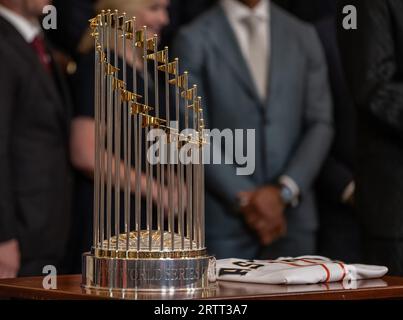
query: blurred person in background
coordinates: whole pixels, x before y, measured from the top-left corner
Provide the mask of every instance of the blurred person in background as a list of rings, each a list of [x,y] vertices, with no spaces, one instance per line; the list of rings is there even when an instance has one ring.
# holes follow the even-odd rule
[[[95,10],[95,6],[98,0],[53,0],[52,4],[56,7],[58,15],[58,24],[55,30],[50,29],[46,32],[52,42],[59,50],[72,57],[77,59],[77,47],[84,34],[88,29],[89,19],[93,18],[96,15]]]
[[[87,30],[78,47],[82,54],[78,61],[78,69],[73,78],[74,90],[73,88],[75,109],[71,132],[71,157],[74,167],[78,170],[75,188],[74,225],[71,254],[75,256],[70,258],[73,263],[73,272],[78,272],[80,268],[81,254],[90,249],[92,241],[93,183],[92,177],[95,167],[95,131],[94,108],[94,40],[90,35],[91,30]],[[167,8],[169,4],[169,0],[98,0],[96,6],[96,12],[113,8],[119,10],[120,14],[125,11],[128,18],[135,16],[137,27],[147,26],[148,38],[156,34],[160,36],[162,28],[169,23]],[[122,65],[122,56],[125,55],[127,64],[127,88],[133,88],[133,63],[136,63],[137,89],[139,94],[144,96],[144,66],[140,49],[136,58],[134,62],[131,43],[129,40],[124,54],[120,45],[118,51],[118,57],[119,65]],[[149,81],[148,85],[149,95],[149,105],[154,106],[154,96],[153,72],[149,72]],[[141,178],[141,188],[142,194],[146,194],[146,177],[144,172]],[[135,170],[132,166],[131,181],[131,191],[135,191]],[[165,188],[163,189],[163,205],[166,211],[168,205]],[[153,187],[153,202],[158,200],[157,188]],[[161,97],[160,102],[164,102],[163,86],[160,86]],[[119,78],[124,78],[120,69]],[[119,170],[123,175],[124,169]],[[110,61],[114,61],[113,54]],[[161,104],[161,111],[165,108]],[[141,159],[146,159],[145,154]]]
[[[338,11],[340,15],[338,20],[339,42],[344,68],[356,109],[357,117],[357,162],[355,199],[359,221],[364,233],[364,263],[388,266],[391,275],[403,275],[403,2],[399,0],[373,0],[369,1],[345,0],[339,2]],[[354,5],[357,10],[357,22],[358,26],[357,30],[344,29],[342,9],[347,5]]]
[[[39,18],[42,14],[43,7],[51,3],[47,0],[0,0],[0,94],[1,100],[0,115],[0,278],[17,276],[40,275],[45,265],[54,265],[59,273],[63,273],[62,258],[65,252],[70,222],[70,172],[68,150],[71,106],[68,92],[63,79],[50,53],[48,44],[44,38]]]
[[[162,31],[162,45],[166,45],[171,46],[172,42],[180,28],[181,27],[189,23],[211,7],[214,4],[219,0],[191,0],[193,1],[185,0],[171,0],[170,5],[168,9],[170,22]]]
[[[220,258],[277,258],[281,256],[295,256],[316,253],[316,232],[318,225],[313,186],[313,182],[327,154],[332,138],[332,105],[326,63],[321,44],[313,27],[290,15],[269,0],[223,0],[178,33],[174,46],[183,70],[189,70],[191,82],[198,85],[198,91],[203,98],[203,107],[208,129],[255,129],[256,160],[254,173],[249,176],[236,176],[236,165],[206,165],[206,241],[209,252]]]
[[[88,20],[95,16],[95,11],[94,7],[97,0],[53,0],[52,5],[57,9],[57,28],[46,30],[46,34],[48,38],[52,43],[53,47],[52,53],[61,70],[66,74],[71,88],[72,84],[70,83],[71,77],[76,71],[77,66],[76,61],[79,54],[77,50],[77,46],[84,33],[88,28]]]
[[[285,9],[289,12],[306,22],[314,23],[325,18],[329,16],[334,16],[336,4],[337,0],[281,0],[275,0],[274,2]]]
[[[332,91],[335,135],[330,152],[320,172],[316,186],[319,217],[318,244],[318,254],[328,257],[348,262],[359,262],[361,258],[361,231],[357,219],[354,205],[355,177],[356,126],[355,108],[348,87],[340,57],[336,34],[336,7],[332,15],[320,20],[315,25],[324,48],[329,72],[329,78]]]
[[[336,35],[337,31],[336,24],[336,12],[337,0],[278,0],[275,2],[304,21],[314,23],[324,49],[328,67],[330,84],[332,93],[335,135],[330,152],[321,170],[315,185],[319,217],[318,242],[318,254],[345,261],[352,262],[361,261],[361,229],[358,223],[354,206],[354,192],[355,186],[354,182],[356,141],[356,127],[355,110],[342,65]]]

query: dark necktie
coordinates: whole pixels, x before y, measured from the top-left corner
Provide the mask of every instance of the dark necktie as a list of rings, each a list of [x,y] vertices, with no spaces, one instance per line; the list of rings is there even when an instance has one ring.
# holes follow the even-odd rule
[[[48,73],[51,73],[51,66],[50,61],[51,63],[50,57],[46,49],[46,46],[44,41],[42,37],[41,36],[37,36],[31,43],[32,48],[34,49],[37,54],[38,58],[40,62]]]

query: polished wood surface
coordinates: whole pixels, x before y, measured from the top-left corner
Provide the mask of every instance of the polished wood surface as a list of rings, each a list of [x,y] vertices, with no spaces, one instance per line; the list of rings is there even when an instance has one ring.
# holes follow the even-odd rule
[[[391,277],[385,277],[381,279],[357,281],[349,284],[335,283],[315,285],[294,285],[290,286],[280,285],[269,285],[245,284],[230,282],[219,282],[216,288],[208,292],[180,293],[168,294],[136,293],[126,294],[124,298],[133,299],[220,299],[272,300],[279,299],[284,300],[288,299],[325,300],[366,299],[403,299],[403,278]],[[45,290],[42,285],[43,277],[32,277],[0,280],[0,298],[23,299],[89,299],[122,298],[121,294],[106,292],[90,292],[80,287],[81,275],[72,275],[70,276],[59,276],[57,279],[57,290]]]

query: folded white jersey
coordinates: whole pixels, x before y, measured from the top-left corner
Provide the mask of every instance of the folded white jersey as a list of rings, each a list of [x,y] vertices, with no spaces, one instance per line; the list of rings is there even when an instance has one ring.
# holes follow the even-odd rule
[[[317,256],[302,256],[295,258],[280,258],[276,260],[262,260],[226,259],[217,260],[216,268],[218,280],[227,281],[268,284],[310,284],[334,282],[381,278],[388,272],[388,268],[383,266],[378,266],[358,264],[346,264],[342,262],[331,260],[325,257]]]

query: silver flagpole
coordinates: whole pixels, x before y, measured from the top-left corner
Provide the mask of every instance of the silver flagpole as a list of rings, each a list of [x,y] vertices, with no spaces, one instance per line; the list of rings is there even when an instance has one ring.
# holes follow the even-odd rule
[[[167,113],[167,123],[169,126],[170,120],[170,105],[169,96],[170,98],[169,89],[169,84],[168,55],[168,47],[164,47],[164,53],[165,61],[163,62],[165,66],[165,72],[164,70],[165,75],[164,79],[165,83],[165,109]],[[165,225],[164,221],[165,211],[164,207],[162,205],[160,216],[160,225],[161,231],[160,248],[161,252],[164,248],[164,239]],[[161,175],[161,179],[160,184],[163,189],[165,185],[165,164],[160,167],[162,168]],[[170,159],[169,148],[166,149],[167,153],[166,155],[167,157],[167,176],[169,176],[169,165]],[[168,129],[168,137],[167,144],[169,147],[170,139],[170,129]],[[169,179],[166,180],[169,182]]]
[[[190,164],[185,165],[186,170],[187,204],[187,235],[190,241],[189,245],[189,249],[192,250],[193,248],[193,210],[192,205],[193,207],[192,198],[192,165]],[[188,85],[188,74],[186,70],[184,73],[185,79],[184,83],[185,103],[185,128],[189,128],[189,109],[187,97]],[[188,133],[186,137],[189,137]]]
[[[123,195],[123,199],[124,207],[123,205],[125,231],[127,230],[128,210],[128,205],[127,196],[128,192],[127,185],[127,152],[128,140],[127,115],[126,117],[127,109],[127,99],[125,98],[122,103],[121,110],[123,110],[122,115],[123,113],[123,158],[124,169],[123,190],[124,190]],[[123,17],[122,26],[122,52],[121,56],[122,62],[122,78],[124,85],[124,90],[127,90],[126,69],[126,57],[125,36],[125,32],[124,19]],[[118,156],[121,162],[121,155],[120,152]],[[118,131],[121,131],[122,129],[120,126]],[[118,214],[120,215],[120,211]]]
[[[94,183],[94,194],[93,235],[93,248],[97,248],[99,240],[99,218],[100,210],[99,206],[100,196],[100,135],[100,78],[101,80],[100,74],[101,56],[98,50],[100,49],[97,42],[99,38],[99,33],[96,38],[94,49],[95,48],[95,88],[94,92],[95,112],[95,160]]]
[[[194,145],[192,148],[192,161],[191,165],[193,178],[192,179],[192,190],[193,208],[194,206],[193,213],[194,220],[193,227],[194,237],[196,241],[196,248],[199,248],[200,243],[199,240],[199,235],[198,230],[199,226],[198,215],[199,204],[198,197],[198,185],[200,182],[198,175],[198,168],[196,163],[192,163],[195,157],[193,153],[198,151],[198,146]],[[193,129],[196,135],[191,139],[197,141],[197,132],[198,128],[197,125],[198,117],[198,113],[196,109],[198,104],[197,97],[197,85],[194,85],[192,95],[193,95],[192,104],[193,102],[192,111]],[[191,143],[194,144],[194,142]]]
[[[192,128],[193,128],[195,134],[192,138],[192,145],[193,143],[192,152],[192,165],[191,163],[193,180],[192,179],[193,190],[192,194],[193,202],[193,227],[194,237],[196,241],[196,248],[200,248],[199,229],[199,193],[198,186],[200,182],[199,180],[197,163],[193,163],[194,160],[199,161],[199,156],[195,153],[199,151],[197,143],[197,135],[198,129],[197,125],[198,121],[198,108],[197,91],[197,87],[195,84],[193,87],[193,94],[192,92],[193,97],[192,114],[193,124]],[[197,155],[197,160],[195,159]]]
[[[101,246],[102,250],[104,248],[105,230],[104,224],[105,214],[105,136],[106,132],[105,127],[105,118],[106,112],[105,99],[106,95],[105,88],[105,77],[106,79],[105,70],[105,28],[105,12],[103,9],[101,16],[101,22],[102,24],[99,29],[100,30],[101,46],[101,57],[102,62],[100,66],[100,99],[101,103],[100,126],[100,150],[99,154],[100,162],[100,224],[99,229]]]
[[[133,139],[134,161],[135,166],[134,171],[134,178],[135,182],[134,193],[135,193],[134,197],[135,201],[134,206],[134,220],[135,230],[138,231],[139,229],[137,224],[138,220],[137,215],[138,217],[137,200],[137,195],[138,191],[137,186],[137,180],[141,179],[137,174],[137,154],[142,151],[138,149],[138,142],[136,141],[138,132],[137,133],[138,128],[137,124],[138,118],[137,113],[133,115],[129,112],[130,121],[133,121]],[[132,84],[133,92],[137,95],[137,82],[136,75],[137,77],[136,68],[136,48],[135,25],[136,25],[135,21],[135,17],[132,17],[131,24],[131,30],[132,36],[131,34],[132,43],[131,41],[132,59],[132,79],[133,83]],[[130,247],[127,250],[131,249],[129,241],[130,241],[130,220],[128,226],[126,230],[126,234],[129,240],[127,240],[129,244],[126,246]],[[134,97],[134,102],[137,103],[137,96]],[[131,180],[129,177],[129,184],[131,184]],[[131,166],[131,160],[130,162],[130,168]]]
[[[146,200],[146,217],[147,221],[148,243],[148,248],[150,252],[152,249],[152,189],[153,191],[152,184],[152,178],[153,176],[152,167],[149,162],[145,154],[146,160],[146,168],[147,188],[146,195],[147,193]],[[145,26],[143,27],[144,33],[143,51],[144,75],[144,97],[145,105],[149,105],[148,88],[149,88],[148,81],[148,74],[147,51],[148,42],[147,35],[147,27]],[[150,126],[146,125],[145,132],[145,139],[147,139],[149,132],[149,127]],[[146,141],[146,153],[150,145],[148,141]]]
[[[137,251],[140,251],[141,227],[141,178],[142,156],[141,158],[142,150],[142,118],[141,114],[135,113],[134,129],[135,135],[135,144],[136,142],[135,151],[135,170],[136,174],[135,189],[135,212],[136,222],[137,244]],[[137,93],[137,68],[136,33],[136,27],[135,18],[133,18],[133,58],[133,92]]]
[[[128,99],[125,99],[123,104],[124,124],[124,163],[125,167],[124,172],[125,173],[124,178],[125,185],[124,192],[124,201],[125,205],[124,210],[124,220],[126,236],[126,251],[129,251],[130,231],[130,184],[131,162],[131,122],[130,111],[128,107]],[[123,82],[127,84],[126,41],[126,13],[123,13],[122,30],[122,47],[123,55],[122,53],[123,69]],[[128,89],[126,84],[125,89]]]
[[[205,163],[201,162],[201,181],[200,200],[201,204],[200,208],[201,222],[201,247],[205,249],[205,173],[204,164]],[[200,126],[202,139],[201,160],[204,161],[204,156],[205,138],[206,138],[204,134],[204,122],[202,110],[201,111]],[[199,97],[199,101],[201,100]]]
[[[119,245],[120,203],[120,156],[121,150],[120,146],[121,132],[121,106],[119,103],[119,98],[120,92],[115,86],[114,95],[114,142],[115,176],[115,180],[114,184],[115,190],[115,198],[114,196],[115,206],[114,212],[115,218],[115,228],[116,246],[116,250],[119,250]],[[118,47],[118,12],[116,9],[113,17],[114,21],[114,67],[118,68],[118,56],[119,52]],[[117,68],[114,75],[116,80],[118,78],[118,70]]]
[[[111,226],[112,204],[112,151],[113,147],[112,143],[113,131],[113,117],[112,84],[112,79],[110,67],[111,60],[110,57],[110,48],[111,26],[111,12],[112,11],[108,10],[107,15],[108,25],[106,38],[107,62],[108,64],[107,69],[107,93],[106,91],[107,99],[107,221],[106,225],[107,231],[107,239],[108,249],[111,250]]]
[[[158,59],[157,54],[158,50],[157,39],[157,35],[154,34],[153,50],[154,58],[153,69],[154,67],[154,97],[155,111],[155,115],[158,119],[160,116],[159,95],[158,91],[159,87],[158,78]],[[157,163],[157,170],[156,174],[157,184],[157,199],[158,197],[157,206],[157,232],[163,239],[163,220],[161,224],[161,220],[162,212],[161,214],[162,204],[162,196],[161,173],[161,163]]]
[[[178,164],[178,182],[177,189],[179,196],[179,208],[178,212],[179,218],[179,233],[181,241],[181,249],[184,250],[185,248],[185,221],[184,217],[185,211],[183,202],[182,188],[185,184],[184,177],[184,168],[179,156],[179,150],[178,146],[180,145],[179,137],[180,131],[180,102],[179,79],[179,60],[177,57],[175,60],[175,93],[176,113],[177,129],[175,141],[175,145],[174,147],[178,150],[175,150]]]

